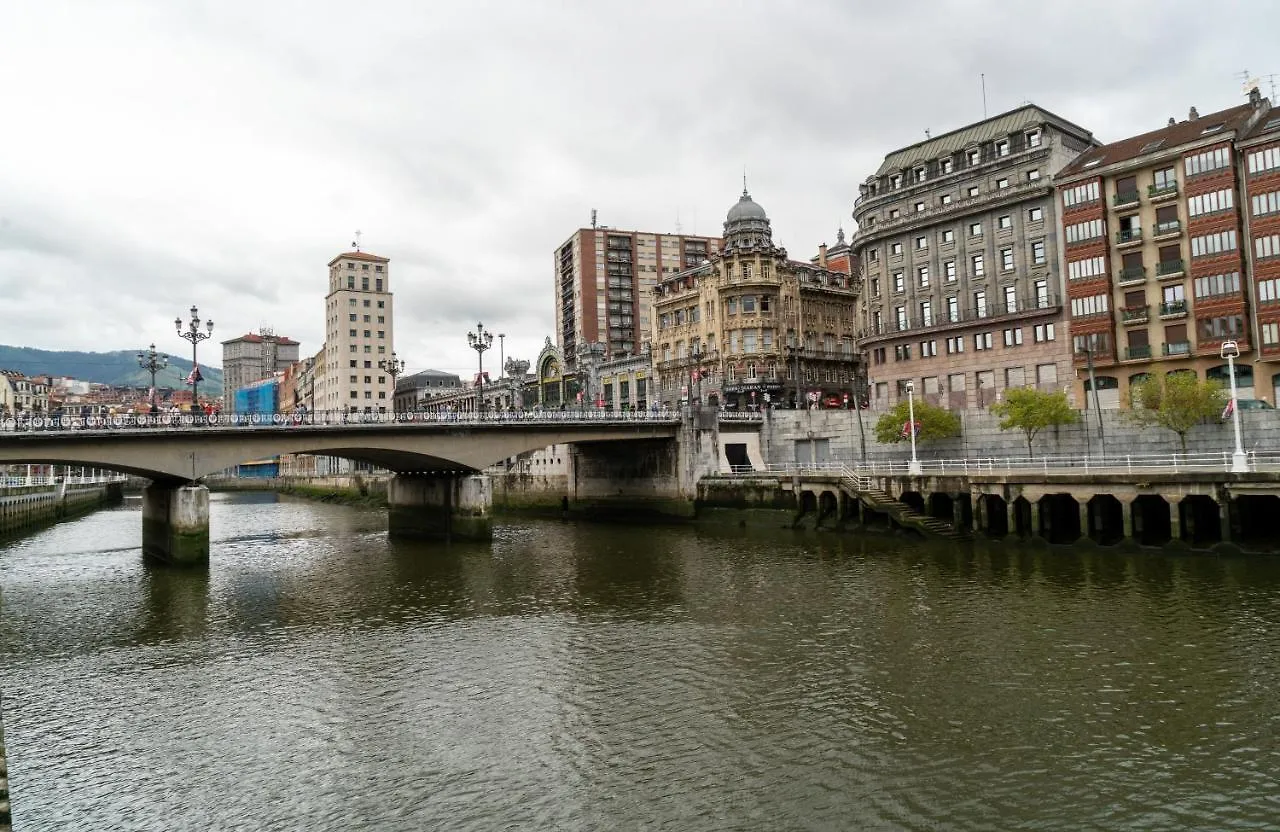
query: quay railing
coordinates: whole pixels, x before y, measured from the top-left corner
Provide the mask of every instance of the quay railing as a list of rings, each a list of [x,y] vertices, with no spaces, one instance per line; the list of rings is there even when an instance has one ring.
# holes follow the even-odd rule
[[[1036,456],[978,456],[965,458],[919,459],[920,471],[926,475],[959,475],[996,473],[1051,474],[1076,473],[1171,473],[1199,471],[1231,471],[1232,452],[1224,451],[1187,453]],[[910,474],[908,460],[888,460],[770,463],[766,472],[784,475],[867,476],[905,476]],[[1266,471],[1280,472],[1280,451],[1251,451],[1246,454],[1250,472]]]
[[[129,475],[121,473],[96,469],[82,469],[78,467],[70,467],[65,469],[61,466],[55,467],[51,473],[47,470],[37,473],[33,472],[35,468],[47,469],[49,466],[26,466],[28,470],[25,474],[11,474],[0,475],[0,489],[50,486],[64,483],[69,486],[89,486],[127,480]],[[8,466],[11,472],[14,468],[20,469],[24,466]]]

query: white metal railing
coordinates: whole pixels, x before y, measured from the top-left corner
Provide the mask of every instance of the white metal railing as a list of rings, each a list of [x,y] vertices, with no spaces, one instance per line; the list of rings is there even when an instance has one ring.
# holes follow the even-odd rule
[[[592,409],[547,411],[530,410],[471,413],[455,412],[347,413],[339,411],[319,411],[302,413],[226,414],[133,414],[109,416],[63,416],[35,417],[19,420],[11,417],[0,422],[0,434],[37,431],[126,430],[198,430],[212,427],[241,428],[276,428],[285,429],[342,426],[392,426],[453,424],[621,424],[644,423],[674,424],[680,421],[679,415],[668,410],[616,412]]]
[[[1232,463],[1232,451],[1187,453],[1038,456],[977,456],[966,458],[934,459],[919,459],[922,473],[933,475],[956,475],[994,473],[1032,473],[1052,474],[1075,473],[1175,473],[1185,471],[1230,471]],[[903,459],[887,460],[772,463],[765,467],[771,472],[790,475],[818,475],[877,476],[908,475],[910,462]],[[1280,471],[1280,451],[1247,452],[1249,471]]]
[[[63,484],[70,486],[89,486],[127,480],[128,475],[116,472],[72,466],[54,466],[51,470],[49,465],[27,466],[25,474],[16,474],[11,473],[0,475],[0,489],[39,487],[45,487]],[[16,468],[20,470],[24,466],[9,466],[11,472]]]

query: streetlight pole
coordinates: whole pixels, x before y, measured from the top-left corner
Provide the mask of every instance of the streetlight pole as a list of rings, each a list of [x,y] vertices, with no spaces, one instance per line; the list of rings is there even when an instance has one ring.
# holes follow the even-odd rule
[[[194,304],[190,309],[191,319],[185,331],[181,317],[175,318],[175,324],[177,335],[192,344],[192,359],[193,367],[191,376],[193,392],[192,408],[198,409],[198,385],[200,378],[197,360],[197,347],[200,342],[211,337],[215,322],[209,320],[205,322],[208,331],[200,332],[201,319],[199,317],[197,308]]]
[[[389,359],[385,358],[379,360],[378,365],[383,372],[390,377],[392,389],[392,411],[395,412],[395,401],[396,379],[403,371],[405,367],[405,362],[401,359],[397,359],[397,354],[393,351]]]
[[[855,395],[854,408],[859,432],[861,452],[861,459],[864,464],[867,462],[865,429],[862,422],[861,405],[862,399],[864,392],[864,383],[859,375],[855,375],[854,380],[854,389]]]
[[[911,460],[908,470],[908,475],[922,475],[922,467],[917,457],[916,442],[916,432],[914,414],[914,382],[909,380],[904,384],[908,395],[909,413],[908,431],[910,439],[911,451]]]
[[[505,375],[505,333],[498,333],[500,356],[500,381]]]
[[[1230,405],[1234,429],[1235,449],[1232,457],[1231,472],[1249,472],[1247,457],[1243,449],[1240,416],[1238,404],[1234,359],[1239,356],[1238,343],[1232,339],[1222,342],[1220,355],[1228,361],[1230,386]]]
[[[1087,368],[1095,410],[1099,427],[1100,451],[1100,456],[1105,456],[1104,431],[1096,378],[1094,371],[1093,355],[1096,342],[1096,334],[1087,336],[1084,350],[1086,354]]]
[[[168,367],[168,359],[167,355],[156,353],[155,343],[151,343],[147,352],[138,351],[137,358],[140,368],[150,373],[150,388],[149,397],[151,406],[155,407],[157,398],[156,383],[156,374]]]
[[[482,323],[478,323],[475,332],[468,332],[467,338],[470,347],[476,351],[478,355],[479,369],[477,379],[478,390],[477,403],[477,413],[483,418],[484,404],[483,396],[484,388],[483,361],[483,353],[492,347],[493,333],[485,330]]]

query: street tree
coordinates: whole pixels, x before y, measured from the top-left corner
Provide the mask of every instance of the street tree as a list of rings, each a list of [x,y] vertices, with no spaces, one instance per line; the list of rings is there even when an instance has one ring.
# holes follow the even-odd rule
[[[1027,442],[1029,456],[1033,454],[1033,443],[1037,434],[1045,428],[1079,422],[1079,414],[1072,408],[1063,392],[1045,392],[1032,388],[1008,388],[1004,394],[1004,399],[991,407],[991,412],[1001,418],[999,426],[1002,430],[1021,429]]]
[[[961,423],[958,415],[946,409],[917,400],[914,404],[914,417],[919,426],[915,441],[920,442],[956,437],[960,435]],[[909,419],[908,401],[900,401],[895,407],[881,416],[875,426],[875,436],[880,443],[894,443],[910,440],[906,429]]]
[[[1192,372],[1177,372],[1162,376],[1154,375],[1131,388],[1131,408],[1128,414],[1130,420],[1139,425],[1163,427],[1178,434],[1183,454],[1187,451],[1186,435],[1198,422],[1218,416],[1226,401],[1222,386],[1216,382],[1202,381]]]

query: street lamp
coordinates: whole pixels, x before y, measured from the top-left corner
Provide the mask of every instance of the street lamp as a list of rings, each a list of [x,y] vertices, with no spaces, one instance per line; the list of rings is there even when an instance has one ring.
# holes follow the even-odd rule
[[[499,340],[500,358],[500,380],[504,377],[505,373],[505,333],[499,333],[498,336]]]
[[[790,356],[793,360],[795,384],[795,396],[794,405],[795,409],[801,409],[801,393],[800,359],[801,347],[797,344],[787,344],[786,348]]]
[[[483,366],[483,353],[492,347],[493,334],[483,329],[483,323],[478,323],[476,332],[468,332],[467,339],[470,347],[478,353],[479,370],[477,380],[479,391],[477,399],[477,411],[479,415],[483,416],[484,403],[483,398],[484,383]]]
[[[397,354],[393,351],[389,359],[385,358],[379,360],[378,365],[379,369],[391,378],[393,410],[395,410],[395,404],[396,377],[404,371],[405,365],[404,360],[397,358]]]
[[[198,409],[198,384],[201,379],[197,361],[197,349],[198,343],[211,337],[215,322],[209,320],[205,322],[208,331],[200,332],[201,319],[199,317],[197,308],[194,304],[190,309],[191,318],[188,327],[185,331],[181,317],[175,318],[175,324],[178,336],[192,343],[192,360],[193,366],[191,377],[193,392],[192,407]]]
[[[916,434],[914,414],[914,382],[909,380],[904,384],[908,396],[909,412],[908,430],[911,447],[911,460],[908,470],[908,475],[922,475],[921,465],[917,457],[916,446]]]
[[[1235,472],[1249,472],[1247,457],[1243,449],[1239,409],[1238,405],[1236,379],[1234,367],[1234,359],[1239,357],[1240,352],[1237,342],[1233,340],[1225,340],[1221,346],[1220,355],[1227,360],[1229,369],[1230,391],[1230,406],[1234,428],[1235,446],[1230,471]]]
[[[154,407],[156,403],[156,376],[158,372],[164,370],[168,365],[167,355],[156,353],[155,343],[151,343],[147,352],[138,351],[137,358],[140,368],[150,373],[150,404]]]

